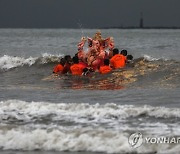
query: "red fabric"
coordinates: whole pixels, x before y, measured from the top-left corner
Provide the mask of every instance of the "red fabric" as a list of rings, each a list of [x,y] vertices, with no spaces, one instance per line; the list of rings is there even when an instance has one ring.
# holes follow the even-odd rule
[[[70,68],[72,75],[82,75],[83,70],[83,66],[80,64],[73,64]]]
[[[116,69],[119,68],[121,68],[125,66],[126,62],[126,57],[121,54],[117,54],[113,56],[110,60],[111,66]]]
[[[100,73],[103,74],[109,73],[112,69],[110,66],[104,65],[105,66],[101,66],[99,70]]]
[[[64,67],[60,64],[59,64],[55,66],[53,70],[54,73],[59,73],[63,71]]]

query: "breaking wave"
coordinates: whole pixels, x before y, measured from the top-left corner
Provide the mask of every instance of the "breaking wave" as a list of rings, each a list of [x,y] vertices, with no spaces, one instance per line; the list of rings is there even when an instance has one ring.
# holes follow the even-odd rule
[[[175,87],[179,87],[180,67],[180,62],[172,60],[162,59],[157,59],[147,55],[144,56],[134,60],[132,63],[127,64],[126,68],[115,70],[107,76],[98,76],[98,72],[93,74],[93,78],[89,79],[89,81],[85,79],[82,83],[77,82],[77,87],[74,80],[68,80],[73,77],[64,76],[60,76],[60,83],[58,88],[86,89],[95,90],[93,89],[102,90],[111,90],[122,89],[129,85],[133,83],[140,84],[136,86],[142,87],[143,85],[146,87],[151,86],[149,87],[156,86],[172,88]],[[32,57],[26,58],[20,57],[16,57],[4,55],[3,57],[0,57],[0,72],[4,72],[8,71],[13,70],[11,75],[12,79],[15,74],[18,74],[17,78],[27,83],[31,79],[32,73],[37,72],[39,73],[34,74],[37,78],[42,77],[41,80],[46,81],[53,81],[51,80],[57,81],[59,78],[51,76],[52,71],[54,66],[58,63],[63,55],[52,55],[47,53],[43,53],[41,57]],[[31,67],[31,71],[27,71],[27,66]],[[40,81],[36,79],[34,83],[38,84]],[[28,74],[25,79],[23,74]],[[66,80],[69,84],[65,84],[66,82],[62,82]],[[17,67],[22,69],[12,69]],[[149,82],[148,78],[151,78],[151,82]],[[143,81],[139,79],[143,77]],[[141,83],[144,82],[144,84]]]
[[[118,126],[123,125],[123,121],[135,117],[137,120],[139,117],[147,119],[147,117],[166,119],[167,118],[180,118],[180,109],[176,108],[155,107],[149,106],[118,105],[117,104],[109,103],[103,105],[97,104],[93,104],[79,103],[81,104],[71,103],[67,104],[63,103],[58,104],[46,102],[29,102],[17,100],[0,101],[0,123],[1,121],[0,130],[0,149],[7,150],[43,150],[50,151],[48,150],[63,151],[89,151],[94,152],[117,153],[152,153],[177,152],[180,147],[180,144],[166,144],[162,146],[161,144],[144,144],[140,147],[135,149],[130,147],[128,142],[128,138],[133,131],[127,132],[129,131],[120,130],[112,126],[108,128],[104,128],[103,125],[110,123],[111,124],[118,122]],[[162,124],[159,129],[162,131]],[[128,126],[126,126],[126,130],[128,130]],[[57,120],[60,123],[56,123]],[[97,126],[96,124],[102,124]]]
[[[28,131],[25,129],[13,129],[5,132],[0,130],[0,145],[1,149],[6,150],[30,150],[61,151],[89,151],[94,152],[117,153],[171,153],[179,151],[180,145],[176,144],[163,144],[143,144],[138,148],[133,148],[129,145],[128,140],[129,134],[116,131],[112,131],[103,129],[89,129],[84,128],[80,129],[74,129],[73,131],[57,130],[59,129],[51,130],[39,129]]]
[[[162,60],[167,61],[169,59],[163,58],[165,57],[161,58],[156,58],[149,55],[143,55],[143,58],[148,61],[155,61]]]
[[[5,55],[1,57],[0,58],[0,69],[3,70],[7,70],[18,67],[21,67],[25,65],[31,66],[37,63],[37,64],[41,64],[52,63],[59,62],[60,57],[64,56],[60,54],[61,55],[54,55],[46,53],[45,53],[40,57],[32,57],[26,58],[22,57],[12,56]]]
[[[64,56],[61,54],[57,55],[47,54],[49,53],[45,53],[40,57],[27,57],[29,58],[15,56],[11,56],[5,55],[1,57],[0,58],[0,69],[3,70],[7,70],[18,67],[21,67],[25,65],[31,66],[35,64],[42,64],[55,63],[59,62],[60,58],[60,57]],[[152,57],[148,55],[145,55],[142,57],[138,59],[142,59],[152,62],[150,61],[155,61],[162,60],[166,61],[168,59],[160,59]]]
[[[37,58],[34,58],[30,57],[26,59],[21,57],[14,57],[6,55],[2,56],[4,57],[0,57],[0,68],[4,70],[6,70],[17,67],[25,65],[29,65],[29,66],[33,65],[36,61]]]
[[[21,119],[21,117],[23,117],[27,119],[33,119],[34,117],[43,116],[41,115],[46,116],[53,115],[54,120],[58,118],[62,118],[62,119],[66,118],[71,119],[71,118],[79,120],[86,119],[92,121],[92,120],[97,121],[115,119],[125,119],[131,117],[147,116],[151,117],[160,118],[180,118],[180,109],[176,108],[154,107],[146,105],[144,106],[136,106],[136,107],[132,105],[118,105],[113,103],[103,104],[105,105],[95,104],[94,105],[83,103],[67,103],[69,104],[64,103],[60,103],[56,104],[57,103],[39,102],[28,102],[16,100],[8,100],[6,101],[1,101],[0,104],[0,113],[1,117],[0,119],[1,121],[4,117],[5,114],[5,119],[9,119],[9,117],[16,119]]]

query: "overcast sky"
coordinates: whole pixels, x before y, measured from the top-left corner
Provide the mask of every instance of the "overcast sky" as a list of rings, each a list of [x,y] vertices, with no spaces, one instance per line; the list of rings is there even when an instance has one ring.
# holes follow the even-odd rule
[[[144,26],[173,26],[180,27],[180,0],[0,0],[0,27],[5,27],[34,28],[81,28],[96,28],[107,27],[130,26],[139,26],[140,12],[143,12],[144,22]]]

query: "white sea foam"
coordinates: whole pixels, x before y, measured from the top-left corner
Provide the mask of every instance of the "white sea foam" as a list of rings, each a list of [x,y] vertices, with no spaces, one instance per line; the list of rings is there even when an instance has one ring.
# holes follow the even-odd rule
[[[140,119],[148,116],[153,118],[160,117],[161,119],[172,118],[180,118],[180,109],[160,107],[144,106],[120,105],[109,103],[103,105],[97,104],[92,104],[80,103],[82,104],[72,103],[68,104],[64,103],[36,102],[29,102],[17,100],[0,101],[0,148],[8,150],[14,149],[21,150],[45,150],[68,151],[90,151],[95,152],[118,153],[129,153],[134,152],[147,153],[156,152],[160,153],[169,152],[177,152],[180,147],[180,144],[170,145],[162,145],[156,144],[152,145],[148,144],[144,144],[137,149],[131,148],[128,142],[128,138],[130,135],[128,125],[124,126],[126,130],[117,129],[113,127],[105,128],[101,125],[97,126],[91,125],[84,125],[84,123],[89,123],[93,122],[102,124],[107,123],[112,123],[117,121],[118,125],[117,126],[123,125],[123,120],[127,121],[133,117],[137,118],[141,117]],[[136,128],[143,132],[146,131],[146,125],[153,131],[152,127],[156,127],[157,131],[159,130],[164,131],[162,127],[166,127],[166,124],[157,123],[151,124],[143,120],[141,125],[142,129]],[[50,118],[52,114],[51,124],[34,123],[34,120],[39,118],[46,117]],[[59,120],[59,121],[63,120],[67,122],[83,123],[81,126],[81,124],[69,126],[63,125],[59,125],[54,122]],[[18,121],[25,121],[24,125],[18,125],[14,124],[9,126],[9,123],[12,124],[13,120]],[[178,126],[174,125],[173,128]]]
[[[34,64],[38,61],[40,64],[44,64],[50,62],[58,62],[60,58],[60,57],[64,56],[62,54],[54,55],[46,53],[43,53],[41,57],[32,57],[26,58],[22,57],[12,56],[5,55],[1,57],[0,58],[0,69],[6,70],[14,68],[19,67],[26,65],[30,66]]]
[[[104,120],[108,121],[113,119],[117,119],[121,120],[132,117],[144,117],[167,118],[180,118],[180,109],[176,108],[155,107],[144,105],[146,106],[142,106],[124,105],[119,105],[111,103],[108,103],[103,105],[97,104],[75,103],[59,103],[37,102],[29,102],[17,100],[8,100],[6,101],[1,101],[0,104],[0,113],[2,116],[5,112],[7,116],[8,115],[14,116],[11,113],[18,114],[18,116],[24,115],[30,118],[31,117],[36,116],[34,117],[53,115],[53,119],[51,120],[57,120],[65,118],[72,119],[75,121],[77,120],[78,122],[89,119],[92,121],[99,121]]]
[[[20,66],[27,65],[29,65],[30,66],[34,64],[37,58],[29,57],[30,58],[17,57],[5,55],[2,57],[0,57],[0,69],[6,69],[6,70]]]
[[[161,58],[155,58],[151,56],[147,55],[142,56],[145,57],[143,58],[149,61],[156,61],[160,59]]]
[[[129,148],[127,137],[125,135],[118,132],[115,132],[102,129],[98,129],[96,130],[92,129],[88,129],[82,128],[84,129],[75,129],[71,131],[61,130],[56,129],[54,130],[49,131],[49,130],[38,129],[30,131],[25,130],[21,129],[14,129],[7,131],[0,131],[0,147],[1,147],[6,150],[14,149],[21,150],[34,150],[38,149],[43,150],[69,151],[90,151],[114,153],[115,152],[129,152],[133,150]]]
[[[43,53],[41,58],[40,59],[41,62],[40,63],[44,64],[50,62],[58,62],[63,55],[64,54],[59,54],[55,55],[47,53]]]
[[[144,59],[148,60],[149,61],[157,61],[161,59],[165,60],[166,62],[168,59],[163,57],[161,58],[156,58],[149,55],[143,55]]]
[[[138,148],[133,148],[129,145],[128,140],[129,134],[121,132],[108,130],[104,129],[95,129],[85,128],[69,130],[65,130],[53,129],[54,130],[40,129],[31,130],[25,129],[18,128],[5,131],[0,130],[0,147],[4,150],[42,150],[49,151],[47,150],[64,151],[88,151],[95,152],[118,153],[132,153],[136,152],[141,153],[163,153],[176,152],[180,149],[180,144],[156,144],[150,145],[152,144],[143,144]]]

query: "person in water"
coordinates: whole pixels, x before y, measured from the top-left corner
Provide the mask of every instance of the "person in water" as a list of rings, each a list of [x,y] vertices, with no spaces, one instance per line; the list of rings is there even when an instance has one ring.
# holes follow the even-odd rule
[[[127,50],[123,49],[120,54],[126,57],[127,57]]]
[[[110,67],[110,63],[109,59],[104,59],[104,66],[101,66],[99,70],[100,73],[102,74],[106,74],[112,71],[112,68]]]
[[[132,63],[133,57],[132,55],[127,55],[127,50],[122,50],[121,53],[123,55],[126,57],[126,63]]]
[[[124,55],[120,54],[119,55],[119,51],[116,47],[114,50],[113,48],[113,56],[110,60],[111,67],[114,69],[121,68],[125,67],[126,61],[126,57]]]
[[[127,61],[128,63],[132,61],[133,60],[133,56],[131,55],[127,55]]]
[[[65,62],[66,62],[64,58],[63,57],[60,61],[60,63],[54,67],[53,72],[55,74],[61,74],[64,68]]]
[[[81,76],[83,72],[83,70],[85,67],[83,65],[79,64],[79,60],[77,56],[74,56],[72,60],[73,60],[73,64],[70,68],[70,70],[72,74],[73,75],[77,75]]]
[[[70,68],[72,64],[72,59],[70,55],[67,55],[63,58],[65,59],[65,63],[64,68],[62,72],[62,74],[66,74],[70,72]]]

